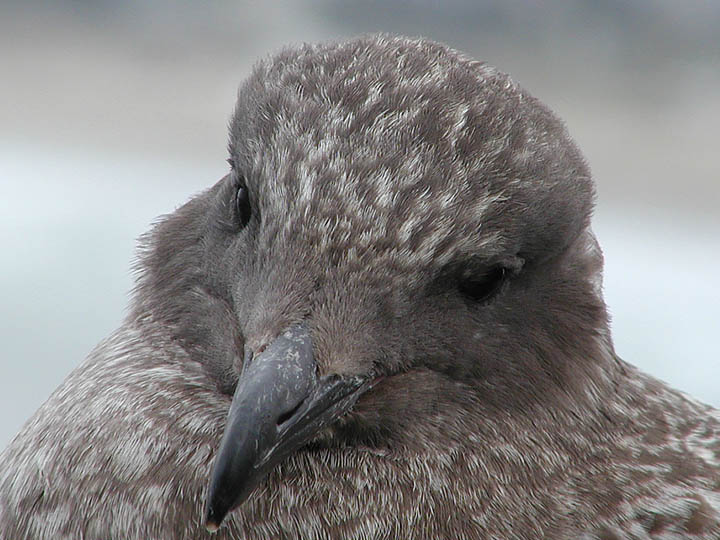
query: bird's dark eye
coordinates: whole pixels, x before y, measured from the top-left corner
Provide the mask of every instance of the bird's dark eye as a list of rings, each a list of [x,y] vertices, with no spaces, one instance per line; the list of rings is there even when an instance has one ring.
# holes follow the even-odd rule
[[[235,218],[240,228],[245,227],[249,221],[251,216],[251,208],[248,190],[244,183],[239,183],[235,193],[234,206]]]
[[[485,302],[492,298],[500,289],[508,274],[507,269],[501,266],[496,266],[481,276],[473,276],[461,277],[458,284],[458,288],[461,294],[474,302]]]

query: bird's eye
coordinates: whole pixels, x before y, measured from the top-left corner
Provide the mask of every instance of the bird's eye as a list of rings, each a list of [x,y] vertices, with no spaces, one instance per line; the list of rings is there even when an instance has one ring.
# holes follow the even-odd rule
[[[507,269],[502,266],[496,266],[480,277],[476,276],[463,277],[459,280],[458,287],[461,294],[474,302],[485,302],[492,298],[500,289],[508,274]]]
[[[251,216],[251,208],[248,189],[244,183],[238,184],[235,194],[234,203],[235,218],[240,228],[245,227],[249,221]]]

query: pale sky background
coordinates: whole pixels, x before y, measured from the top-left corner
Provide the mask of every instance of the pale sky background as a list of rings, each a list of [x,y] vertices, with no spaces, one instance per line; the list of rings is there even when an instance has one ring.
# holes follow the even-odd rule
[[[720,407],[720,357],[715,339],[720,332],[720,151],[720,3],[689,1],[578,2],[448,1],[357,2],[334,0],[276,3],[219,1],[210,3],[155,1],[116,2],[106,1],[7,2],[0,9],[0,406],[0,448],[5,446],[23,423],[97,343],[121,323],[133,281],[131,271],[136,239],[151,223],[224,175],[226,130],[237,87],[255,60],[287,44],[346,37],[373,30],[418,35],[446,42],[507,72],[561,116],[588,159],[599,189],[594,228],[606,255],[605,290],[616,348],[622,357],[704,401]]]

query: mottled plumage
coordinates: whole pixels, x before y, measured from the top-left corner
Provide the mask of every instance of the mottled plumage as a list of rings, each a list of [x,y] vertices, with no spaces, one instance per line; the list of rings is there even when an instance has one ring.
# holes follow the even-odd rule
[[[377,35],[343,43],[289,49],[258,65],[241,89],[230,131],[231,174],[160,222],[143,241],[138,282],[130,314],[120,329],[97,348],[36,413],[0,457],[0,538],[202,538],[225,517],[215,538],[510,538],[525,539],[720,538],[720,415],[615,357],[601,290],[602,255],[590,227],[594,190],[587,165],[557,117],[503,74],[436,43]],[[277,359],[278,338],[289,328],[312,343],[311,353],[298,353],[318,374],[297,376],[312,388],[335,380],[351,398],[266,472],[222,462],[218,448],[235,458],[236,433],[256,428],[226,417],[255,382],[253,364]],[[309,407],[305,398],[278,411],[277,426]],[[250,473],[245,497],[234,490],[233,477]]]

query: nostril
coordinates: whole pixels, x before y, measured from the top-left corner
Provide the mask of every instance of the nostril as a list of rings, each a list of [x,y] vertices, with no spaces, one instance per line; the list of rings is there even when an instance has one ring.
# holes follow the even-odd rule
[[[258,355],[262,353],[267,347],[267,343],[262,345],[256,350],[255,354]]]
[[[305,400],[303,399],[294,407],[290,410],[284,413],[279,416],[276,423],[279,426],[283,424],[291,418],[297,412],[304,402]]]
[[[244,356],[243,361],[244,365],[248,365],[252,360],[254,355],[253,356],[253,352],[251,348],[245,345],[244,350]]]

